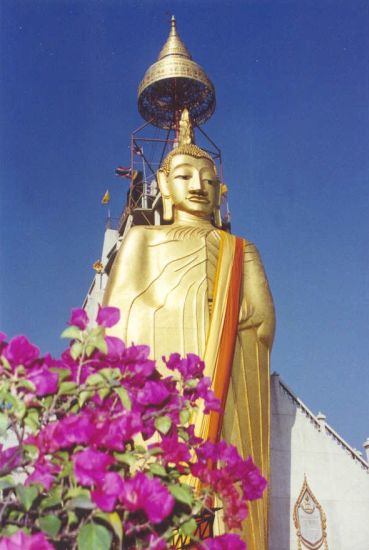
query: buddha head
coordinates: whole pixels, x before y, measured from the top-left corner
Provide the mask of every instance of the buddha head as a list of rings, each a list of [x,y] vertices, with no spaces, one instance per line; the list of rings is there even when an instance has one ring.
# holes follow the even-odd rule
[[[163,214],[164,220],[169,221],[179,218],[181,211],[194,220],[199,219],[207,220],[217,227],[221,227],[220,202],[221,197],[219,180],[217,176],[215,164],[209,154],[194,144],[190,143],[180,145],[168,154],[157,174],[159,187],[162,195],[163,203]]]

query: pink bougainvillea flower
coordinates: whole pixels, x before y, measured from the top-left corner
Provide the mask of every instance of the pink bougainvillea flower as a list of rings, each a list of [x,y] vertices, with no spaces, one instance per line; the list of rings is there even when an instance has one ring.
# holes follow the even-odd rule
[[[107,345],[108,351],[108,355],[107,359],[116,359],[121,358],[126,348],[122,340],[119,338],[111,336],[105,336],[105,341]]]
[[[36,483],[40,484],[48,491],[54,482],[55,480],[55,475],[60,471],[60,467],[47,461],[42,457],[35,465],[34,470],[31,475],[29,475],[25,482],[26,486],[32,483]]]
[[[71,317],[68,323],[70,325],[76,326],[82,330],[86,330],[89,320],[87,314],[85,310],[81,308],[76,308],[72,309]]]
[[[4,342],[7,338],[7,335],[4,333],[0,331],[0,343]]]
[[[159,445],[162,452],[157,454],[162,454],[163,459],[166,464],[173,463],[177,465],[181,462],[188,462],[191,457],[189,450],[188,445],[184,443],[179,441],[176,435],[171,436],[163,437],[159,444],[154,444],[150,445],[149,448],[159,448],[158,445]]]
[[[210,389],[211,381],[208,377],[203,377],[199,382],[196,387],[195,394],[197,398],[203,398],[205,406],[204,409],[204,413],[206,414],[210,412],[210,410],[219,411],[221,407],[220,400],[216,398],[214,392]]]
[[[72,414],[56,422],[51,422],[35,436],[31,436],[27,438],[26,443],[36,445],[42,454],[56,451],[59,449],[67,448],[77,444],[87,444],[91,441],[96,429],[91,414],[81,411],[78,415]]]
[[[4,355],[9,362],[13,367],[20,365],[28,366],[39,357],[40,351],[38,347],[30,343],[28,339],[25,336],[21,335],[15,337],[10,340],[8,345],[4,351]]]
[[[263,494],[263,492],[267,485],[267,481],[261,474],[259,469],[255,465],[250,456],[246,462],[245,460],[245,465],[243,469],[241,483],[244,494],[246,499],[252,501],[261,498]]]
[[[115,509],[116,502],[123,490],[124,482],[121,476],[115,472],[106,472],[99,481],[96,489],[91,492],[91,497],[100,509],[106,512],[111,512]]]
[[[22,531],[19,531],[9,537],[0,537],[0,550],[54,550],[54,547],[50,544],[42,533],[39,533],[31,535],[26,534]]]
[[[170,394],[164,382],[160,381],[148,381],[137,393],[137,400],[140,404],[145,405],[156,405],[161,403],[168,398]]]
[[[133,411],[132,412],[124,411],[118,419],[111,420],[107,414],[102,422],[97,423],[96,430],[92,438],[93,442],[100,447],[104,447],[110,450],[124,450],[125,446],[125,442],[129,441],[135,435],[143,429],[143,424],[140,413]]]
[[[0,475],[6,475],[12,470],[16,468],[21,464],[22,460],[22,449],[18,446],[11,447],[7,449],[3,450],[3,446],[0,444]]]
[[[119,308],[111,307],[102,307],[100,305],[96,319],[97,324],[104,327],[109,328],[115,325],[119,322],[120,316],[120,312]]]
[[[198,547],[202,550],[246,550],[246,544],[241,539],[239,535],[235,534],[225,534],[223,535],[217,536],[211,539],[206,540]]]
[[[191,379],[202,377],[205,366],[204,362],[195,354],[191,353],[187,354],[186,358],[181,358],[180,354],[176,353],[172,353],[167,361],[165,357],[163,357],[163,360],[168,368],[168,369],[173,370],[178,370],[182,376],[185,381]]]
[[[74,472],[78,482],[83,485],[88,486],[96,484],[103,479],[103,477],[108,467],[115,462],[114,458],[111,456],[102,452],[91,449],[89,449],[76,453],[72,458],[74,465]]]
[[[58,384],[59,378],[57,373],[52,372],[44,365],[32,368],[28,371],[26,376],[28,380],[34,384],[36,389],[35,393],[39,396],[43,396],[56,393],[58,388]]]
[[[151,479],[139,471],[132,479],[125,482],[120,498],[124,506],[131,512],[135,512],[141,510],[145,512],[150,522],[157,524],[164,520],[172,511],[174,504],[174,499],[165,486],[156,478]]]

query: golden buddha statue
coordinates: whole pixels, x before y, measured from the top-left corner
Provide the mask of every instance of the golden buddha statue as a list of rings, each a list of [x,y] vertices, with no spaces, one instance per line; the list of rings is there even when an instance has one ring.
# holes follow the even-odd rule
[[[205,362],[205,374],[213,380],[213,388],[223,404],[224,414],[221,418],[218,413],[196,419],[196,430],[202,437],[215,441],[220,437],[235,445],[243,457],[251,456],[265,477],[269,478],[270,417],[269,404],[269,357],[273,339],[275,322],[273,302],[261,260],[255,246],[220,229],[220,184],[213,161],[209,154],[188,141],[189,132],[184,115],[181,130],[185,138],[168,155],[156,175],[163,202],[163,216],[171,225],[132,227],[123,242],[113,265],[104,297],[104,304],[120,307],[122,320],[109,332],[128,343],[147,344],[151,349],[151,356],[160,363],[162,356],[168,356],[173,352],[198,354]],[[242,534],[250,550],[266,550],[268,535],[268,505],[266,494],[263,500],[252,503]]]

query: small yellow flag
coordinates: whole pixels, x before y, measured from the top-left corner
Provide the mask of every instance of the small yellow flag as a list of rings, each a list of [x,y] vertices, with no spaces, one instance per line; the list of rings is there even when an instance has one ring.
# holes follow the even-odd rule
[[[102,204],[108,204],[110,200],[110,195],[108,190],[107,190],[102,198],[101,203]]]
[[[224,183],[222,183],[221,186],[221,194],[223,195],[227,193],[228,192],[228,188],[226,184]]]

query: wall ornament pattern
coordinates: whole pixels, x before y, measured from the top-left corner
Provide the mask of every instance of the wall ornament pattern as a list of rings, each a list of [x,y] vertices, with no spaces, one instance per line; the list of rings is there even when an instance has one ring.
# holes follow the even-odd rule
[[[298,550],[302,550],[306,549],[311,550],[328,550],[326,527],[326,516],[322,507],[314,495],[310,488],[305,474],[303,485],[294,507],[293,517],[298,541]]]

